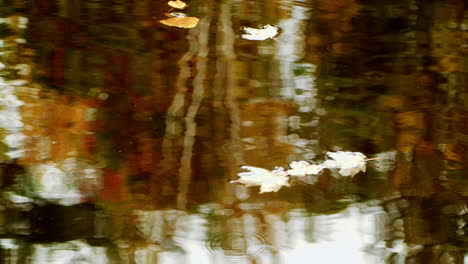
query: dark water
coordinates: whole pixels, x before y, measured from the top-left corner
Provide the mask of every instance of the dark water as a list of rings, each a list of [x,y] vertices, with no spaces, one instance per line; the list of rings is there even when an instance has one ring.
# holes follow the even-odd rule
[[[169,8],[164,1],[90,0],[4,0],[0,2],[0,186],[0,263],[349,263],[463,263],[468,261],[468,173],[468,96],[467,83],[468,13],[465,1],[373,1],[369,0],[251,1],[187,1],[186,15],[199,18],[198,25],[190,30],[158,24]],[[314,184],[295,183],[276,192],[259,194],[259,189],[232,183],[243,164],[261,167],[287,166],[290,161],[321,159],[326,151],[355,151],[385,157],[352,178],[338,179],[325,174]],[[241,38],[243,26],[255,27],[268,24],[280,27],[278,38],[252,42]]]

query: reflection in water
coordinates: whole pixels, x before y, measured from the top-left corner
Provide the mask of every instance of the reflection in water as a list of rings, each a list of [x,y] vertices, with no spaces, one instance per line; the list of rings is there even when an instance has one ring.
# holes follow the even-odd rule
[[[20,81],[6,82],[2,77],[0,80],[1,84],[0,85],[2,92],[0,102],[1,106],[0,115],[0,127],[2,128],[4,136],[3,141],[7,150],[4,154],[6,160],[11,159],[19,158],[24,151],[23,147],[24,135],[22,131],[24,124],[23,124],[19,109],[24,103],[15,95],[18,85],[24,84]]]
[[[152,1],[66,1],[44,0],[40,1],[9,1],[0,3],[0,258],[6,263],[311,263],[464,263],[467,255],[467,169],[466,44],[467,16],[464,1],[298,1],[278,0],[265,4],[248,1],[188,1],[184,15],[200,19],[193,29],[181,29],[161,24],[170,6]],[[275,193],[258,194],[258,188],[231,184],[243,164],[264,168],[285,167],[293,160],[323,160],[327,151],[355,151],[369,156],[378,152],[379,159],[351,179],[335,178],[327,169],[312,181],[295,181]],[[255,28],[273,24],[279,28],[277,36],[256,41],[242,38],[242,27]]]
[[[355,206],[351,206],[344,211],[338,214],[306,217],[303,212],[298,211],[294,211],[290,213],[291,220],[288,224],[293,231],[293,242],[292,240],[288,250],[284,251],[284,259],[296,263],[307,263],[306,260],[315,259],[326,259],[332,263],[341,263],[345,262],[356,263],[366,263],[366,257],[372,257],[366,255],[361,249],[370,241],[366,241],[366,239],[372,238],[373,225],[372,216],[362,215],[359,211],[359,207]],[[304,231],[309,228],[313,231],[308,235],[311,237],[304,237]],[[366,230],[367,234],[361,233],[361,230]],[[367,263],[379,263],[377,259],[377,262],[370,261]]]
[[[37,244],[33,246],[32,252],[32,263],[101,263],[110,263],[106,253],[106,249],[103,247],[94,247],[87,244],[82,241],[76,240],[63,243],[55,243],[44,245]]]

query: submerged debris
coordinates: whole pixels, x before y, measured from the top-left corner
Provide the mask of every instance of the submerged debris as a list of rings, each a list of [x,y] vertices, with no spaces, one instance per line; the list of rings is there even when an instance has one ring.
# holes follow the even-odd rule
[[[266,25],[259,29],[247,27],[243,27],[242,29],[246,34],[241,35],[242,39],[253,40],[265,40],[270,38],[274,38],[278,33],[278,28],[274,26],[270,25]]]

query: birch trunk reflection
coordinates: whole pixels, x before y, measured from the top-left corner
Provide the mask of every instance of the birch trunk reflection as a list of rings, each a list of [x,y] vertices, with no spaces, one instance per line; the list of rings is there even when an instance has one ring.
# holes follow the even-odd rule
[[[186,113],[185,120],[185,134],[183,140],[183,146],[184,146],[181,159],[181,165],[179,171],[179,185],[177,197],[177,209],[186,209],[187,195],[192,173],[192,161],[194,141],[197,131],[197,125],[195,121],[196,116],[201,103],[204,98],[205,86],[205,81],[207,74],[207,67],[209,48],[208,44],[209,38],[209,33],[211,24],[211,20],[209,16],[201,19],[197,30],[197,44],[196,64],[195,69],[196,73],[193,83],[194,88],[192,93],[190,105]],[[210,7],[210,2],[206,4]]]
[[[178,158],[184,147],[184,143],[182,140],[182,136],[185,128],[184,125],[184,119],[187,111],[185,108],[187,94],[189,85],[188,80],[191,76],[192,70],[190,64],[197,54],[197,48],[199,48],[196,40],[198,29],[193,29],[188,32],[187,39],[189,43],[189,48],[181,57],[177,64],[179,67],[179,73],[176,78],[175,87],[176,91],[171,104],[167,110],[165,118],[165,130],[162,141],[161,148],[161,152],[162,158],[160,167],[160,171],[156,171],[155,178],[153,182],[152,194],[156,200],[159,199],[159,195],[165,192],[160,192],[161,185],[167,185],[165,178],[169,176],[169,178],[173,176],[173,172],[178,171],[179,165]]]
[[[227,112],[229,123],[229,137],[226,144],[239,150],[241,147],[241,141],[240,128],[241,122],[239,106],[236,96],[236,89],[238,89],[238,84],[239,74],[237,69],[238,65],[234,47],[236,37],[232,23],[232,2],[228,1],[223,1],[220,6],[220,12],[218,25],[217,50],[217,54],[218,58],[216,68],[216,74],[214,82],[215,91],[214,92],[214,107],[220,112],[224,112],[224,107]],[[226,176],[234,176],[240,165],[246,162],[241,151],[233,151],[230,155],[226,157]],[[228,196],[232,191],[233,186],[227,182],[225,188]],[[225,155],[227,148],[220,148],[223,153],[219,153],[220,157]]]

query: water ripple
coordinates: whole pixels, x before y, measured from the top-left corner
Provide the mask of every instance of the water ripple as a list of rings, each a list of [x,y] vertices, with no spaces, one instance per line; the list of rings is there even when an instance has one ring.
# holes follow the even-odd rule
[[[265,235],[258,233],[232,232],[222,232],[218,233],[214,233],[209,236],[204,246],[211,252],[215,254],[220,254],[232,259],[255,258],[266,253],[272,249],[272,247],[269,238]]]

